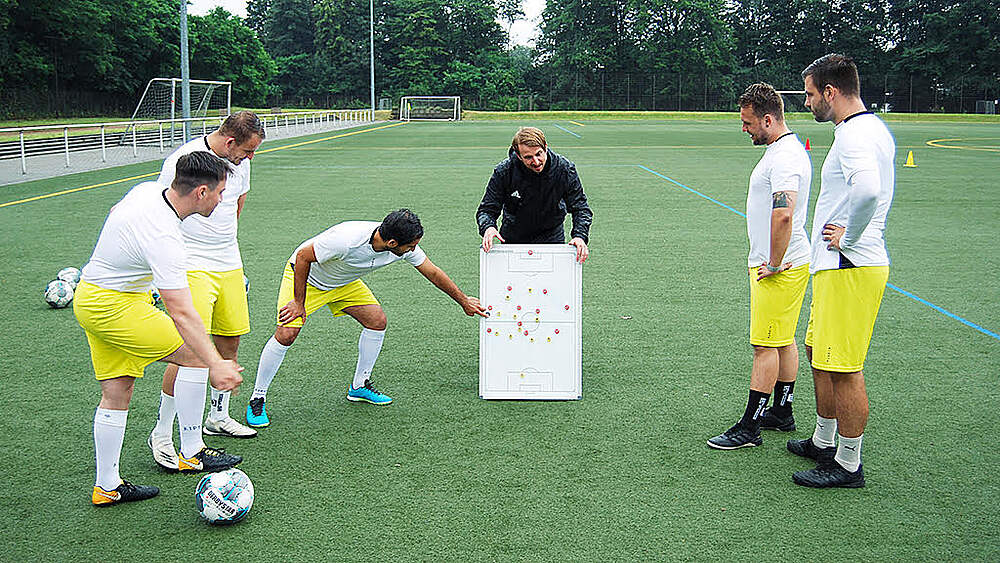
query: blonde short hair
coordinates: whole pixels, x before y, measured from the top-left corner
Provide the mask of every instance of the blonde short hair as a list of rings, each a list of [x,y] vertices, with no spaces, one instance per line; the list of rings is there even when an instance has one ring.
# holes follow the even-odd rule
[[[546,141],[543,133],[540,129],[533,127],[520,127],[513,137],[511,147],[515,152],[519,152],[519,145],[524,145],[530,147],[536,147],[547,148]]]

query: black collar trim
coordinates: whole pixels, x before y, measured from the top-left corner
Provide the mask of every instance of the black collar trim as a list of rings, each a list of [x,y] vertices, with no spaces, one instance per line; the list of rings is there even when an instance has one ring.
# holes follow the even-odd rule
[[[179,215],[174,207],[171,203],[166,196],[166,193],[169,188],[166,188],[161,192],[161,196],[170,209],[177,215],[178,219],[181,219]]]
[[[842,122],[843,123],[844,123],[858,116],[866,114],[873,114],[873,112],[869,110],[865,110],[865,111],[858,112],[851,115],[845,118]]]
[[[780,136],[772,142],[772,144],[790,135],[794,135],[794,132],[790,131]]]

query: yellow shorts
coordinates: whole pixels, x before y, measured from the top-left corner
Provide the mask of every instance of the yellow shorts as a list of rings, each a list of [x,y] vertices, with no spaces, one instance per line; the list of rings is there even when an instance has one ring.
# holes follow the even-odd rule
[[[817,271],[813,277],[813,293],[805,344],[812,347],[812,367],[825,371],[846,373],[859,371],[863,369],[875,322],[889,274],[888,265]]]
[[[343,286],[330,290],[321,290],[307,283],[306,288],[305,311],[308,316],[326,304],[335,316],[345,315],[343,309],[354,306],[363,305],[380,305],[371,291],[359,278],[358,279]],[[294,273],[290,264],[286,264],[278,294],[277,308],[278,312],[288,303],[294,299]],[[302,318],[297,318],[292,321],[282,326],[301,328],[304,323]]]
[[[149,293],[132,293],[105,289],[81,280],[73,298],[74,313],[81,327],[85,330],[91,352],[91,357],[96,379],[102,380],[125,376],[140,378],[146,366],[174,352],[182,345],[183,341],[170,317],[152,305]]]
[[[757,282],[757,268],[749,268],[750,296],[750,343],[755,346],[782,347],[794,343],[795,334],[802,304],[809,278],[809,265],[805,264],[765,278]]]
[[[250,332],[249,311],[242,269],[221,272],[195,271],[186,272],[194,306],[201,317],[208,334],[223,336],[240,336]]]

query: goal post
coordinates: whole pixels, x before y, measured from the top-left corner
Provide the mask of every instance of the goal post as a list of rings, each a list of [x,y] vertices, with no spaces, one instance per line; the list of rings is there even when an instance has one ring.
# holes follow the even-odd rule
[[[399,112],[400,120],[405,121],[461,121],[461,101],[460,96],[403,96],[400,100]]]
[[[179,120],[183,117],[180,105],[182,78],[153,78],[147,83],[130,121]],[[208,117],[210,112],[217,112],[220,117],[228,116],[231,112],[232,83],[228,81],[190,80],[191,118]],[[183,135],[183,126],[179,123],[170,125],[168,145],[173,146]],[[131,134],[132,125],[126,135]]]

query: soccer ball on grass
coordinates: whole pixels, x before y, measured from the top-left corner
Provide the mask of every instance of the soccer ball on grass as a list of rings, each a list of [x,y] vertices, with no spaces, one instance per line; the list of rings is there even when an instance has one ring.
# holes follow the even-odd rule
[[[248,513],[253,505],[254,497],[254,488],[252,483],[245,473],[238,469],[232,468],[224,471],[209,474],[203,477],[197,486],[195,491],[196,503],[200,516],[211,524],[231,524],[242,520]]]
[[[80,270],[74,267],[65,267],[57,273],[56,279],[62,280],[68,282],[72,287],[75,290],[81,279],[81,274]]]
[[[65,308],[72,301],[74,294],[74,289],[70,282],[59,279],[55,279],[48,283],[45,289],[44,294],[45,300],[50,307],[55,308]]]

